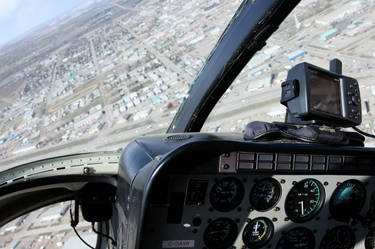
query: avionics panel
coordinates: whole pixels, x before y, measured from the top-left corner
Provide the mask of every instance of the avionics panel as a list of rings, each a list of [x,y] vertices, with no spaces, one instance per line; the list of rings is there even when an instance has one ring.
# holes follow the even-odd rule
[[[370,225],[375,217],[375,205],[373,201],[375,190],[375,178],[368,175],[372,169],[370,158],[355,157],[348,155],[329,155],[274,153],[258,153],[242,151],[226,153],[207,164],[195,165],[188,174],[176,171],[160,179],[154,188],[146,214],[142,248],[204,248],[213,249],[236,248],[330,248],[330,241],[337,240],[348,248],[364,248],[364,241],[370,229]],[[159,190],[167,191],[167,198],[161,202],[157,198]]]

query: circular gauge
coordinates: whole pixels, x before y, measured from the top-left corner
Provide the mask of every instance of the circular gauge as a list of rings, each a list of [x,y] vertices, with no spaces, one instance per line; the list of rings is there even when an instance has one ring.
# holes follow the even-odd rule
[[[244,188],[240,180],[233,177],[226,177],[215,183],[210,192],[210,201],[213,208],[219,211],[223,212],[227,212],[232,210],[238,206],[241,202],[243,198],[244,194]]]
[[[337,220],[342,221],[348,220],[350,218],[354,217],[359,214],[364,205],[366,198],[366,190],[364,186],[360,181],[352,179],[353,180],[348,180],[339,185],[335,190],[332,195],[329,205],[331,215]]]
[[[265,211],[269,210],[274,207],[279,200],[279,199],[281,195],[281,187],[278,181],[272,178],[266,178],[257,182],[253,187],[249,196],[250,202],[254,209],[258,211]]]
[[[346,226],[338,226],[328,231],[323,238],[320,244],[320,249],[353,249],[355,245],[356,241],[354,232],[353,231],[350,227]]]
[[[313,179],[304,179],[296,184],[289,192],[286,198],[285,205],[285,210],[288,217],[293,221],[298,223],[307,221],[313,218],[320,210],[324,202],[325,198],[325,193],[323,185],[317,180]]]
[[[281,237],[276,247],[276,249],[314,249],[315,245],[315,237],[311,230],[308,229],[304,227],[298,227],[288,231],[288,232]]]
[[[236,239],[238,233],[238,229],[236,223],[232,220],[228,218],[219,218],[209,223],[204,233],[204,242],[207,248],[212,249],[225,249],[232,245]]]
[[[274,231],[274,227],[272,221],[271,221],[267,218],[263,217],[259,217],[250,221],[246,226],[243,232],[242,237],[243,241],[248,248],[258,248],[268,243],[272,236]]]

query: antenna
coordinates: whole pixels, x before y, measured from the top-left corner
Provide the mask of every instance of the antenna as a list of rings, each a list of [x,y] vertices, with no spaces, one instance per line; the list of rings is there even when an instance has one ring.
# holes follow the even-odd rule
[[[335,58],[335,59],[330,60],[330,65],[329,65],[331,73],[332,72],[338,74],[342,74],[342,63],[339,59]]]

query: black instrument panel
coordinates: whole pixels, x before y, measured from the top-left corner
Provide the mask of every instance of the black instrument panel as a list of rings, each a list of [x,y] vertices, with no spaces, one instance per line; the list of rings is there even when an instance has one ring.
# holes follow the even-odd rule
[[[373,199],[375,188],[375,179],[367,174],[372,170],[371,160],[367,158],[348,156],[300,154],[257,153],[238,151],[225,153],[218,158],[201,165],[194,165],[189,172],[171,172],[169,176],[163,179],[163,190],[168,192],[164,202],[150,202],[146,211],[144,239],[142,239],[142,248],[198,248],[215,249],[238,248],[323,248],[356,248],[364,248],[364,242],[370,231],[375,216]]]

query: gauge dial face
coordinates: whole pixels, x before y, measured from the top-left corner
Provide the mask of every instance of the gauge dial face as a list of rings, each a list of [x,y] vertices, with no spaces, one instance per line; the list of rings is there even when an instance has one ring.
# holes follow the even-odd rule
[[[366,190],[364,185],[360,181],[352,179],[353,180],[348,180],[344,182],[337,187],[333,193],[332,197],[329,204],[330,210],[331,215],[337,220],[342,221],[348,220],[350,218],[354,217],[359,214],[363,207],[366,199]]]
[[[281,187],[278,181],[272,178],[266,178],[257,182],[253,187],[249,196],[250,202],[253,208],[258,211],[265,211],[269,210],[274,207],[279,200],[281,195]]]
[[[238,233],[238,229],[236,223],[232,220],[228,218],[220,218],[211,222],[207,227],[204,233],[204,242],[207,248],[212,249],[225,249],[231,246],[235,241]]]
[[[276,249],[314,249],[315,245],[315,237],[311,230],[308,229],[304,227],[298,227],[289,231],[281,237],[276,247]]]
[[[267,218],[263,217],[259,217],[250,221],[246,226],[243,232],[242,237],[243,241],[248,248],[257,248],[262,246],[269,242],[273,235],[274,229],[273,223]]]
[[[320,249],[353,249],[356,243],[355,234],[351,228],[347,226],[340,226],[336,227],[331,230],[329,230],[323,238],[320,244]]]
[[[300,222],[304,222],[313,218],[320,210],[324,202],[325,198],[325,193],[323,185],[317,180],[313,179],[304,179],[293,186],[286,198],[285,206],[285,210],[288,217],[293,221],[298,223]]]
[[[232,177],[226,177],[215,183],[210,192],[210,202],[214,209],[223,212],[227,212],[232,210],[238,206],[241,202],[243,198],[244,194],[244,188],[242,182],[236,178]]]

